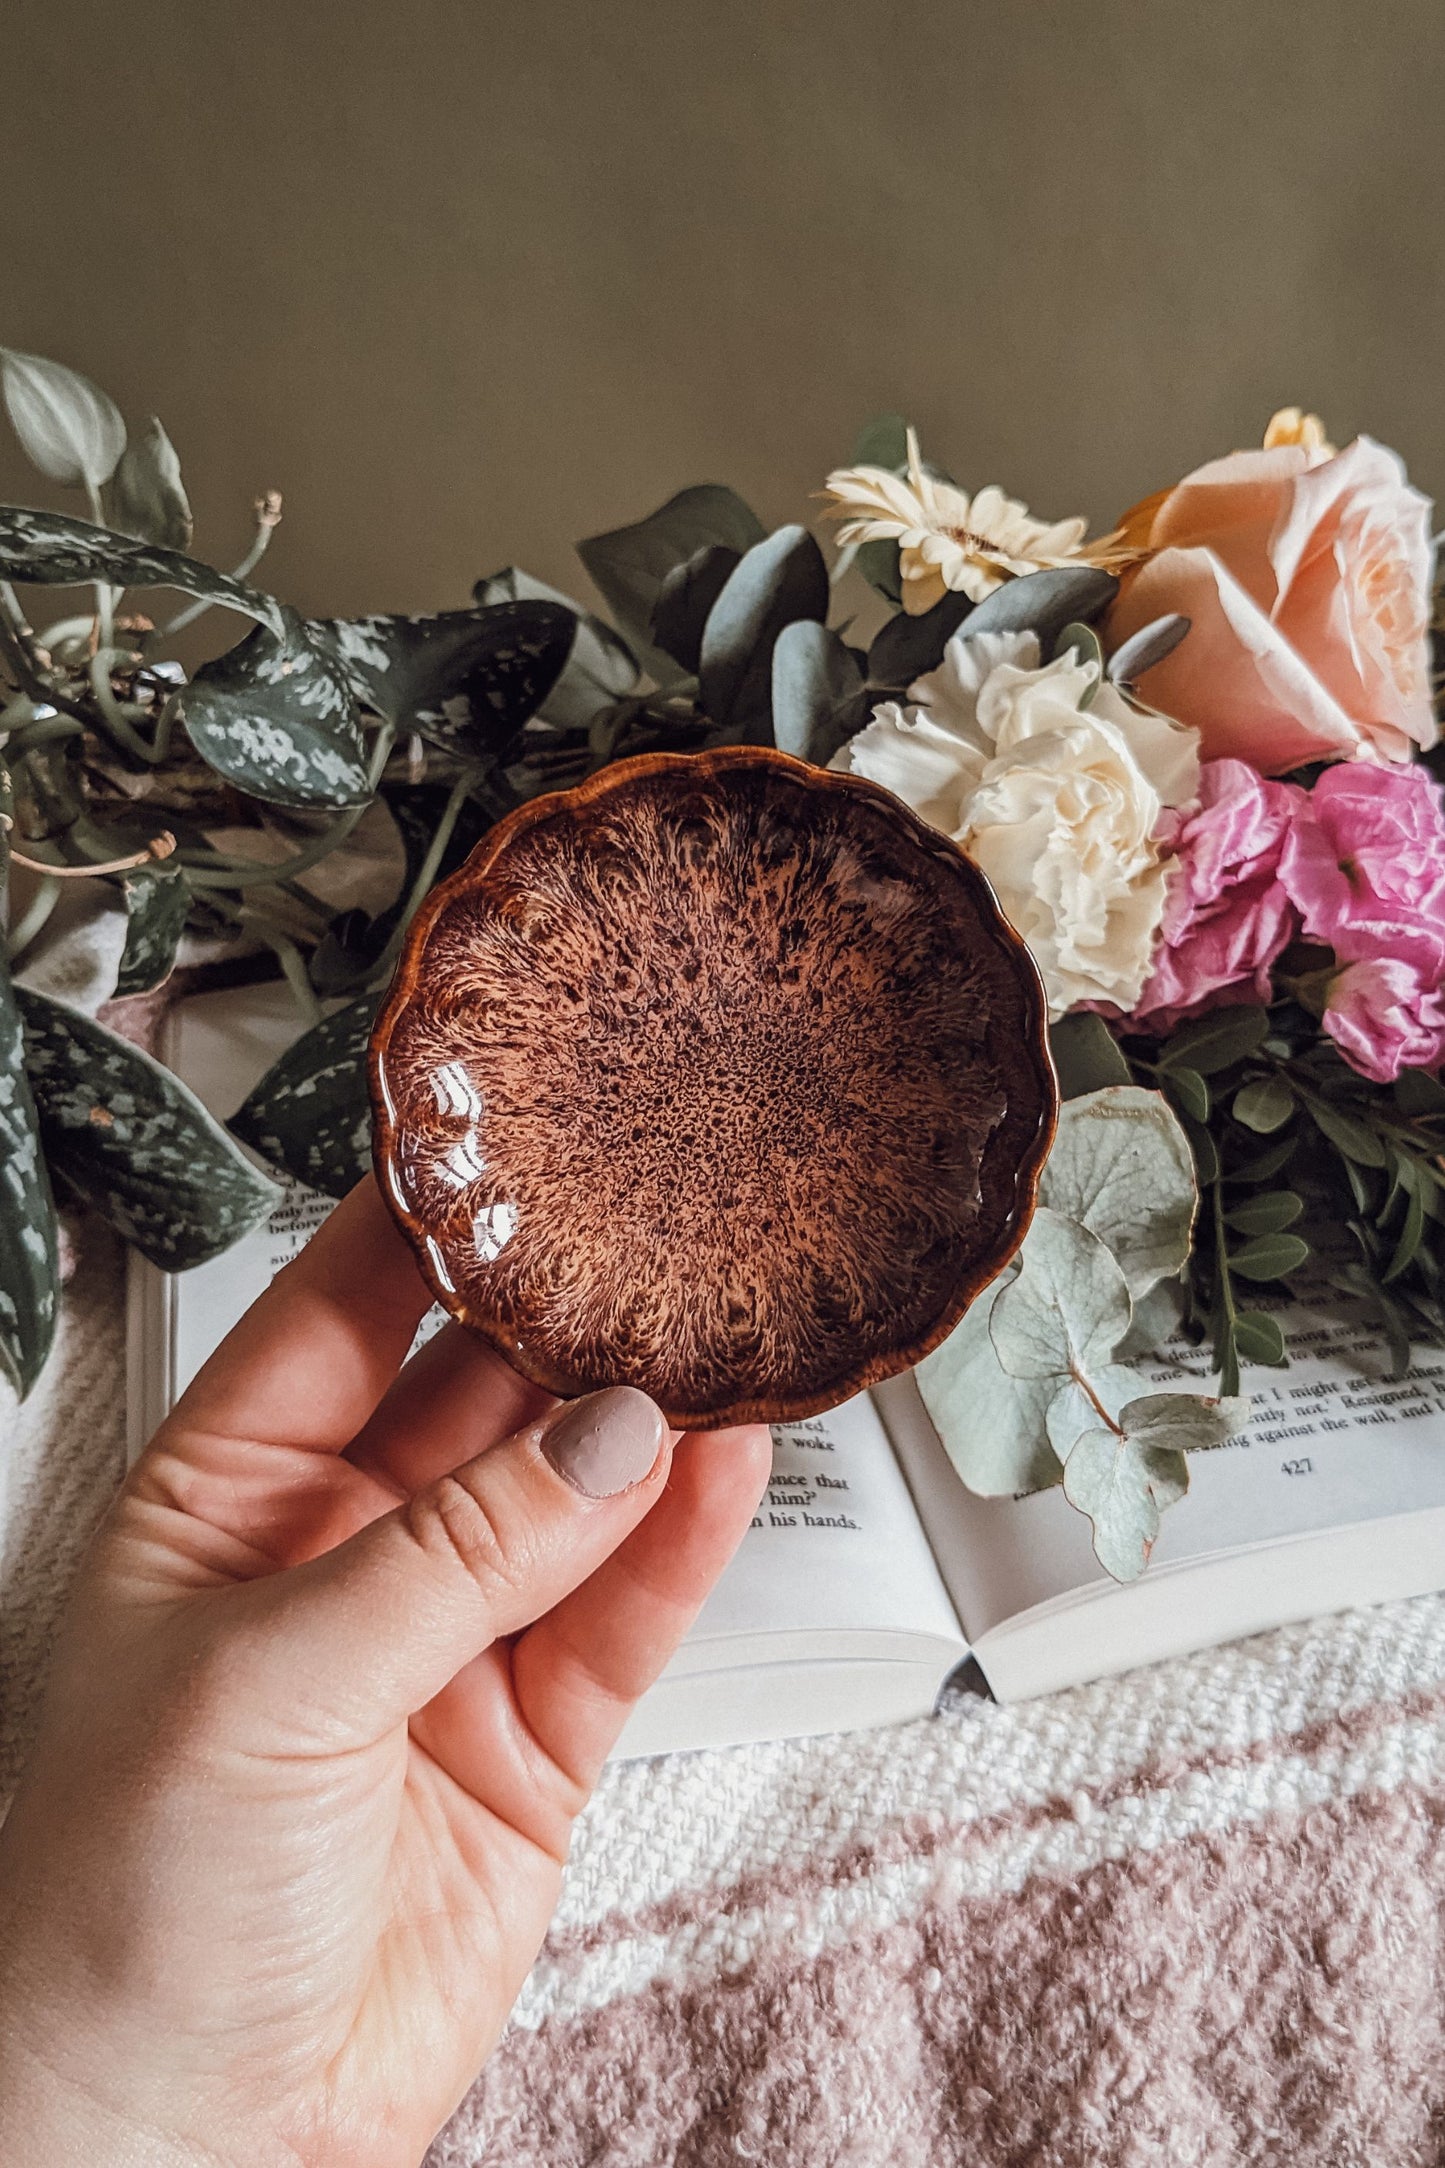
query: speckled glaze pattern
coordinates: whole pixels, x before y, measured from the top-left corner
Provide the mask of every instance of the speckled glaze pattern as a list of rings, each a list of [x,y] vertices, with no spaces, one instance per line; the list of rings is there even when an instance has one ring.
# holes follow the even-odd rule
[[[373,1037],[371,1061],[378,1177],[443,1304],[485,1334],[526,1376],[564,1396],[623,1382],[647,1391],[678,1426],[800,1418],[908,1366],[939,1341],[1021,1240],[1054,1124],[1055,1096],[1038,975],[978,871],[877,786],[757,749],[620,762],[572,791],[533,801],[502,822],[419,913]]]

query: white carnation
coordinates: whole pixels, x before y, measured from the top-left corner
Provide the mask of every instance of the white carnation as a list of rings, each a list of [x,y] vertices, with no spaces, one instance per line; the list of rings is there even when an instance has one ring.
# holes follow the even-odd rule
[[[907,706],[887,702],[833,760],[833,767],[852,770],[890,789],[959,844],[988,877],[1006,916],[1027,942],[1041,971],[1053,1017],[1084,1001],[1103,1000],[1130,1010],[1142,992],[1165,901],[1165,869],[1153,838],[1163,807],[1188,803],[1198,794],[1198,733],[1132,705],[1071,653],[1044,667],[1034,634],[983,634],[971,639],[964,632],[950,641],[940,668],[911,686]]]

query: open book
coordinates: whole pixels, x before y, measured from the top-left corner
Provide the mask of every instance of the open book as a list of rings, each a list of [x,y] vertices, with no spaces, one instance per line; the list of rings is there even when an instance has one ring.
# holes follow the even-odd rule
[[[1147,1574],[1127,1588],[1111,1582],[1093,1558],[1088,1523],[1054,1490],[1019,1499],[978,1499],[962,1487],[909,1378],[897,1379],[823,1416],[777,1429],[771,1489],[739,1551],[675,1660],[634,1714],[617,1752],[633,1755],[864,1727],[930,1712],[947,1677],[971,1655],[999,1699],[1023,1698],[1321,1612],[1445,1587],[1445,1354],[1420,1350],[1407,1378],[1392,1383],[1379,1335],[1343,1297],[1327,1312],[1291,1305],[1289,1369],[1253,1369],[1243,1380],[1255,1407],[1249,1433],[1225,1448],[1192,1456],[1190,1496],[1166,1516]],[[132,1256],[129,1325],[129,1431],[136,1452],[225,1332],[330,1210],[330,1200],[292,1184],[268,1223],[213,1263],[170,1278]],[[289,992],[270,987],[196,997],[173,1011],[165,1057],[215,1113],[229,1115],[298,1028]],[[1205,1355],[1182,1341],[1137,1364],[1143,1392],[1206,1376]]]

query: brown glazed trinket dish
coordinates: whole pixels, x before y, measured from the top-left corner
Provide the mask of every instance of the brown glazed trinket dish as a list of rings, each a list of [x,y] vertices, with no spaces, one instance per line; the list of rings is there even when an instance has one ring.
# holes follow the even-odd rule
[[[648,1391],[678,1428],[801,1419],[912,1365],[943,1339],[1022,1241],[1057,1103],[1038,973],[976,868],[882,788],[764,748],[647,756],[607,767],[573,790],[532,800],[505,818],[419,911],[372,1038],[371,1072],[378,1178],[441,1303],[493,1343],[524,1376],[564,1397],[623,1382]]]

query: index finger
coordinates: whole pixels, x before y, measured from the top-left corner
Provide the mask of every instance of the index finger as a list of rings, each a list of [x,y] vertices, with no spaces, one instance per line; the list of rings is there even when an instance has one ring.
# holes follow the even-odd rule
[[[169,1451],[183,1450],[186,1435],[231,1439],[323,1454],[339,1454],[363,1426],[394,1379],[434,1298],[369,1174],[350,1192],[295,1259],[281,1271],[203,1366],[156,1436]]]

